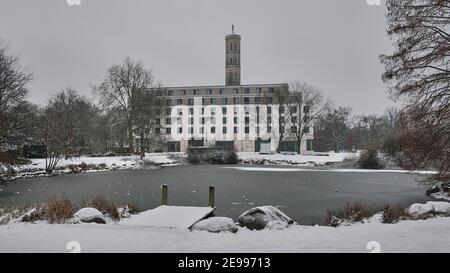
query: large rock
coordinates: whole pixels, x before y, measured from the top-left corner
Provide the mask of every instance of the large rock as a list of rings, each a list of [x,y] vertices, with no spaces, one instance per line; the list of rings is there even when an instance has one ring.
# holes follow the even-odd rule
[[[411,218],[415,220],[420,219],[424,219],[428,218],[432,216],[434,212],[434,208],[433,205],[429,204],[424,204],[416,203],[411,205],[405,209],[405,212],[411,216]]]
[[[426,203],[427,205],[431,205],[433,208],[433,212],[436,214],[445,214],[446,216],[450,216],[450,203],[448,202],[433,202],[431,201]]]
[[[238,228],[232,219],[227,217],[212,217],[198,222],[192,226],[191,230],[207,231],[216,233],[221,232],[230,232],[234,233],[238,231]]]
[[[106,224],[105,218],[104,217],[102,213],[98,210],[94,208],[88,207],[81,209],[74,214],[74,217],[81,222],[90,223]]]
[[[239,216],[239,224],[251,230],[261,230],[266,228],[266,227],[279,229],[281,227],[290,225],[295,223],[294,221],[274,206],[259,206],[246,211]],[[272,221],[274,223],[269,225]],[[286,222],[286,225],[282,224]]]

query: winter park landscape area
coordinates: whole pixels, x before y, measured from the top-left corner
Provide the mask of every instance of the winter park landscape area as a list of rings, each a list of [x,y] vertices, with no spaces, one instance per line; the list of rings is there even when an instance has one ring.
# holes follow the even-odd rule
[[[450,243],[450,58],[450,1],[418,0],[354,1],[268,1],[261,3],[255,0],[208,3],[200,1],[126,1],[109,4],[104,1],[57,1],[26,6],[8,0],[0,4],[0,253],[248,253],[450,253]],[[215,14],[208,24],[191,18],[208,18]],[[12,17],[23,20],[11,25]]]

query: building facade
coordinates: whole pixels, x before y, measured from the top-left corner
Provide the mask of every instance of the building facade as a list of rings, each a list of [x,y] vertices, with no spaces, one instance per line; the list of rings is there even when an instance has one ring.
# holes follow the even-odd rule
[[[231,150],[238,152],[263,152],[275,151],[279,144],[279,121],[282,116],[278,103],[277,94],[288,91],[289,87],[287,83],[242,85],[241,80],[240,50],[241,40],[240,35],[235,34],[233,26],[232,34],[225,36],[225,86],[201,86],[167,87],[163,88],[162,93],[168,106],[165,120],[161,121],[161,127],[160,132],[166,136],[167,146],[162,149],[171,152],[184,152],[190,147],[216,147],[220,149]],[[281,150],[288,151],[299,151],[292,134],[288,132],[281,146]],[[301,145],[301,151],[312,150],[312,128],[308,128],[308,132]],[[307,109],[297,109],[300,118],[308,113],[301,112]],[[287,123],[286,128],[290,128]]]

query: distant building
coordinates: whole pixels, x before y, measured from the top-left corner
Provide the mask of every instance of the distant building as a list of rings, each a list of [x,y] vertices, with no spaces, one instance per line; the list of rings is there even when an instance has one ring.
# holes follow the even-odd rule
[[[234,33],[234,26],[231,34],[225,37],[225,86],[200,86],[164,87],[162,91],[168,106],[166,120],[161,122],[160,132],[166,135],[167,146],[160,149],[172,152],[184,152],[190,147],[206,146],[239,152],[275,151],[278,145],[279,129],[278,122],[280,113],[276,94],[282,91],[289,91],[288,83],[270,84],[241,84],[241,60],[240,56],[241,36]],[[286,151],[298,151],[297,144],[289,133],[280,149]],[[308,128],[309,132],[301,146],[302,151],[312,150],[312,143],[313,135],[312,128]],[[298,116],[304,116],[300,112]]]

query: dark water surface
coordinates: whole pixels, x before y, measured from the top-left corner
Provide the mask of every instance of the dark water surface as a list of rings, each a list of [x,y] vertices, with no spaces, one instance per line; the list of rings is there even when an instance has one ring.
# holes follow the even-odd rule
[[[159,205],[161,197],[160,188],[163,183],[169,185],[169,205],[208,206],[208,185],[214,185],[216,189],[216,215],[232,217],[236,220],[241,213],[250,208],[259,205],[272,205],[277,206],[290,217],[302,224],[322,224],[328,208],[342,207],[348,202],[360,201],[373,204],[406,204],[431,200],[424,193],[425,189],[417,183],[414,175],[399,173],[374,173],[314,171],[288,172],[245,171],[217,166],[189,166],[169,167],[153,170],[131,170],[78,174],[28,179],[22,179],[0,186],[0,206],[28,204],[46,200],[49,196],[66,195],[71,199],[79,201],[93,197],[99,194],[114,201],[119,205],[130,203],[136,204],[140,209],[150,209]]]

